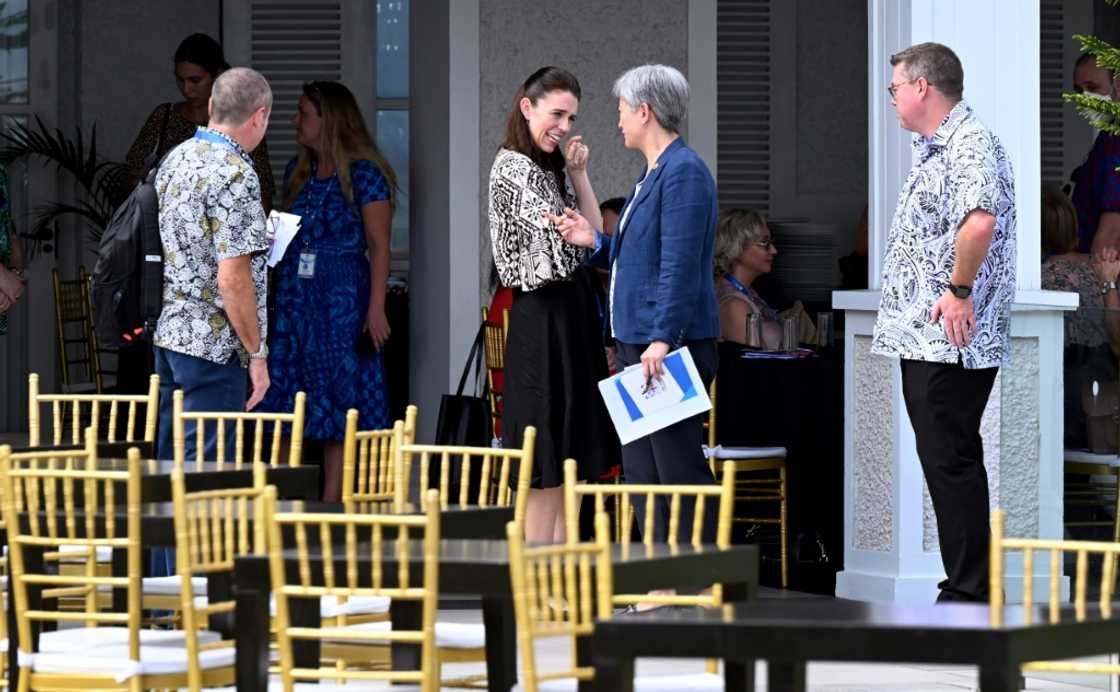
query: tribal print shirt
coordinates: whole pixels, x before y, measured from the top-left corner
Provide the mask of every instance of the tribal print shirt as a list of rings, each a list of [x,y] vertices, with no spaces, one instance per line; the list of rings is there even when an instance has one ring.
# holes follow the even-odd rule
[[[1000,141],[976,117],[963,100],[955,106],[930,139],[916,134],[913,141],[914,163],[901,191],[888,237],[883,269],[882,294],[871,352],[908,359],[945,363],[961,363],[968,369],[997,367],[1008,360],[1010,308],[1015,293],[1016,215],[1012,166]],[[970,212],[980,209],[994,215],[996,222],[990,247],[972,285],[977,330],[968,346],[958,349],[949,343],[942,322],[930,323],[931,308],[948,288],[955,259],[957,231]]]

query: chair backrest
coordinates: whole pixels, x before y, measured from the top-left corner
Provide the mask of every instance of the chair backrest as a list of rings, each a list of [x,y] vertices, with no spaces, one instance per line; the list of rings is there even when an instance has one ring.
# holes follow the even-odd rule
[[[203,604],[196,603],[192,577],[216,573],[233,573],[235,557],[252,554],[261,555],[267,554],[267,530],[263,497],[265,475],[263,462],[254,466],[254,487],[186,493],[184,473],[181,468],[173,469],[171,477],[176,543],[176,569],[181,581],[181,607],[188,659],[197,660],[201,651],[232,647],[235,641],[227,640],[200,645],[197,633],[205,624],[209,615],[234,612],[235,600],[219,601],[212,597]],[[188,672],[189,689],[194,690],[203,689],[202,671],[195,665]]]
[[[503,392],[496,387],[495,373],[504,373],[505,346],[508,333],[509,311],[507,307],[503,312],[501,325],[486,323],[484,327],[484,356],[487,370],[488,388],[488,400],[492,421],[492,429],[497,434],[501,430],[502,406]],[[482,320],[487,323],[488,315],[488,308],[482,307]]]
[[[1049,561],[1048,617],[1051,623],[1058,623],[1063,602],[1060,591],[1063,561],[1065,553],[1076,553],[1076,569],[1074,581],[1074,594],[1075,618],[1080,621],[1087,615],[1087,595],[1089,584],[1089,555],[1102,555],[1102,565],[1098,606],[1103,617],[1111,617],[1117,557],[1120,553],[1120,543],[1030,538],[1004,538],[1004,510],[996,509],[991,514],[990,567],[990,611],[993,626],[1001,626],[1004,601],[1004,552],[1015,550],[1023,553],[1023,603],[1033,603],[1035,558],[1039,555],[1047,556]],[[1032,615],[1029,608],[1023,613],[1029,625]]]
[[[355,408],[347,411],[345,438],[343,446],[343,473],[341,498],[343,502],[355,501],[359,502],[393,500],[396,475],[393,470],[395,458],[393,429],[379,430],[358,430],[359,413]],[[414,404],[406,408],[403,439],[406,444],[411,444],[415,438],[415,429],[418,410]]]
[[[424,515],[335,513],[322,514],[275,511],[275,489],[270,486],[264,492],[269,531],[269,551],[272,586],[276,601],[276,625],[281,675],[285,690],[298,680],[376,680],[418,683],[425,692],[437,690],[437,661],[434,634],[438,600],[440,525],[438,499],[433,490]],[[290,624],[290,598],[319,598],[332,595],[341,599],[382,596],[398,601],[415,601],[421,603],[421,617],[418,629],[352,629],[324,626],[296,628]],[[295,668],[291,644],[296,639],[351,643],[409,643],[421,646],[421,665],[418,671],[381,671],[349,670],[338,667]],[[383,569],[383,558],[386,553],[395,555],[399,564],[394,570]],[[313,569],[308,533],[317,544],[320,560]],[[287,569],[284,551],[294,549],[297,555],[295,569]],[[359,568],[360,552],[369,552],[369,568]],[[331,536],[344,535],[341,546],[333,543]],[[412,569],[413,560],[423,566],[418,570]]]
[[[62,281],[57,268],[52,271],[61,379],[65,388],[81,384],[92,385],[96,393],[104,391],[98,349],[93,327],[93,319],[89,291],[89,276],[83,265],[76,280]]]
[[[609,618],[612,613],[612,577],[608,517],[601,512],[595,516],[596,538],[594,542],[584,543],[573,542],[536,547],[525,546],[522,526],[516,522],[507,523],[507,535],[509,544],[511,581],[525,692],[536,692],[542,682],[565,678],[592,680],[595,670],[590,666],[578,667],[575,652],[577,637],[586,637],[593,632],[595,620]],[[571,645],[571,664],[567,668],[547,672],[539,670],[535,654],[535,643],[539,637],[568,637]]]
[[[711,404],[706,423],[707,433],[707,445],[710,449],[716,447],[717,443],[716,410],[716,404],[717,386],[716,379],[714,376],[709,388],[709,397]]]
[[[239,470],[257,462],[265,462],[271,467],[280,466],[284,424],[291,424],[286,462],[290,466],[300,466],[302,452],[306,394],[302,392],[296,392],[293,413],[224,412],[184,411],[183,390],[173,392],[173,436],[174,460],[177,468],[185,468],[187,424],[192,424],[195,441],[195,469],[201,470],[205,461],[215,461],[219,471],[228,467]],[[208,430],[213,430],[216,438],[215,459],[206,459],[206,438]],[[252,425],[252,448],[248,460],[245,455],[246,425]],[[228,429],[233,426],[234,459],[228,459],[227,449]],[[272,424],[271,439],[267,460],[264,456],[266,426]]]
[[[154,443],[159,404],[159,375],[150,375],[148,394],[109,395],[105,394],[44,394],[39,391],[39,375],[33,372],[29,376],[28,416],[29,422],[29,446],[44,446],[42,431],[42,407],[50,405],[52,445],[57,446],[66,444],[77,445],[82,443],[81,432],[88,426],[92,427],[96,439],[111,442],[142,442]],[[142,431],[137,428],[140,405],[144,406]],[[123,439],[117,436],[122,421],[124,425]],[[64,430],[70,429],[70,441],[64,440]],[[102,415],[108,408],[108,418],[103,422]],[[104,436],[100,427],[105,424]]]
[[[21,658],[27,661],[32,654],[32,622],[84,621],[88,625],[114,624],[129,627],[128,658],[137,663],[140,655],[139,638],[141,612],[140,585],[142,571],[140,535],[140,451],[129,449],[127,470],[99,470],[91,451],[95,444],[91,430],[87,430],[87,449],[26,454],[15,464],[7,448],[0,448],[0,484],[3,510],[8,536],[10,577],[14,596]],[[26,550],[60,551],[63,545],[79,545],[93,552],[100,548],[123,550],[127,553],[127,576],[100,576],[92,569],[60,576],[54,568],[43,568],[44,562],[34,572]],[[86,609],[80,613],[66,610],[46,599],[36,610],[30,610],[28,587],[55,587],[86,594]],[[99,586],[127,590],[128,612],[100,612],[96,596]],[[20,522],[20,512],[26,513],[26,521]]]
[[[523,523],[532,475],[536,429],[532,426],[525,427],[521,449],[404,443],[404,425],[399,421],[394,426],[396,457],[394,468],[397,475],[395,501],[400,505],[407,503],[413,464],[419,458],[419,482],[421,507],[427,500],[433,462],[438,465],[438,497],[441,508],[448,508],[455,499],[459,506],[514,506],[514,520]],[[478,491],[476,497],[471,497],[470,481],[475,463],[480,471]],[[457,498],[451,498],[452,470],[457,472],[459,483]],[[509,487],[515,461],[517,464],[516,494]]]

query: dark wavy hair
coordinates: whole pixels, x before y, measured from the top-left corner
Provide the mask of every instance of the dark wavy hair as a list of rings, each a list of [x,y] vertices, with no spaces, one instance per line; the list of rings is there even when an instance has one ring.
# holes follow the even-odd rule
[[[550,153],[546,153],[537,147],[532,137],[529,126],[520,109],[521,98],[527,98],[535,105],[544,96],[555,91],[566,91],[572,93],[578,101],[581,97],[581,88],[575,76],[566,70],[553,66],[547,66],[539,69],[529,76],[516,92],[508,118],[505,133],[501,147],[524,154],[543,169],[555,172],[558,176],[561,191],[565,186],[564,174],[565,160],[563,154],[559,147]]]
[[[174,54],[173,63],[188,62],[202,67],[214,78],[230,67],[224,57],[223,49],[219,43],[207,34],[195,33],[184,39],[179,45]]]

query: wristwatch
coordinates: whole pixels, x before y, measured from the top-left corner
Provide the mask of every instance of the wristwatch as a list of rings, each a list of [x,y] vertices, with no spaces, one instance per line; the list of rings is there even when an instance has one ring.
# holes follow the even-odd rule
[[[1117,288],[1116,280],[1111,280],[1103,283],[1100,291],[1101,295],[1107,295],[1108,292]]]
[[[260,348],[257,352],[248,354],[248,358],[251,360],[265,360],[268,355],[268,348],[266,343],[262,340],[260,344]]]
[[[971,286],[950,284],[949,287],[949,291],[956,297],[960,299],[966,299],[972,294],[972,290]]]

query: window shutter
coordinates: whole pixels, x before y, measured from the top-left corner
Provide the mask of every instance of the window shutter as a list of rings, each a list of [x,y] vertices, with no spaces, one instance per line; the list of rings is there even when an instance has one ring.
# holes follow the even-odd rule
[[[721,207],[743,207],[767,213],[770,199],[770,80],[771,0],[717,0],[717,48],[718,138],[719,154],[718,163],[719,201]]]
[[[291,122],[297,110],[303,83],[315,80],[343,81],[343,9],[339,0],[275,0],[259,1],[253,0],[251,4],[250,31],[250,65],[265,76],[272,88],[274,102],[267,138],[272,167],[279,195],[286,163],[297,153],[295,129]]]
[[[1040,15],[1040,68],[1041,148],[1041,178],[1044,183],[1062,184],[1066,176],[1063,160],[1065,132],[1063,110],[1068,107],[1062,99],[1065,71],[1073,67],[1065,65],[1064,54],[1066,43],[1069,39],[1065,27],[1063,0],[1041,0]]]

